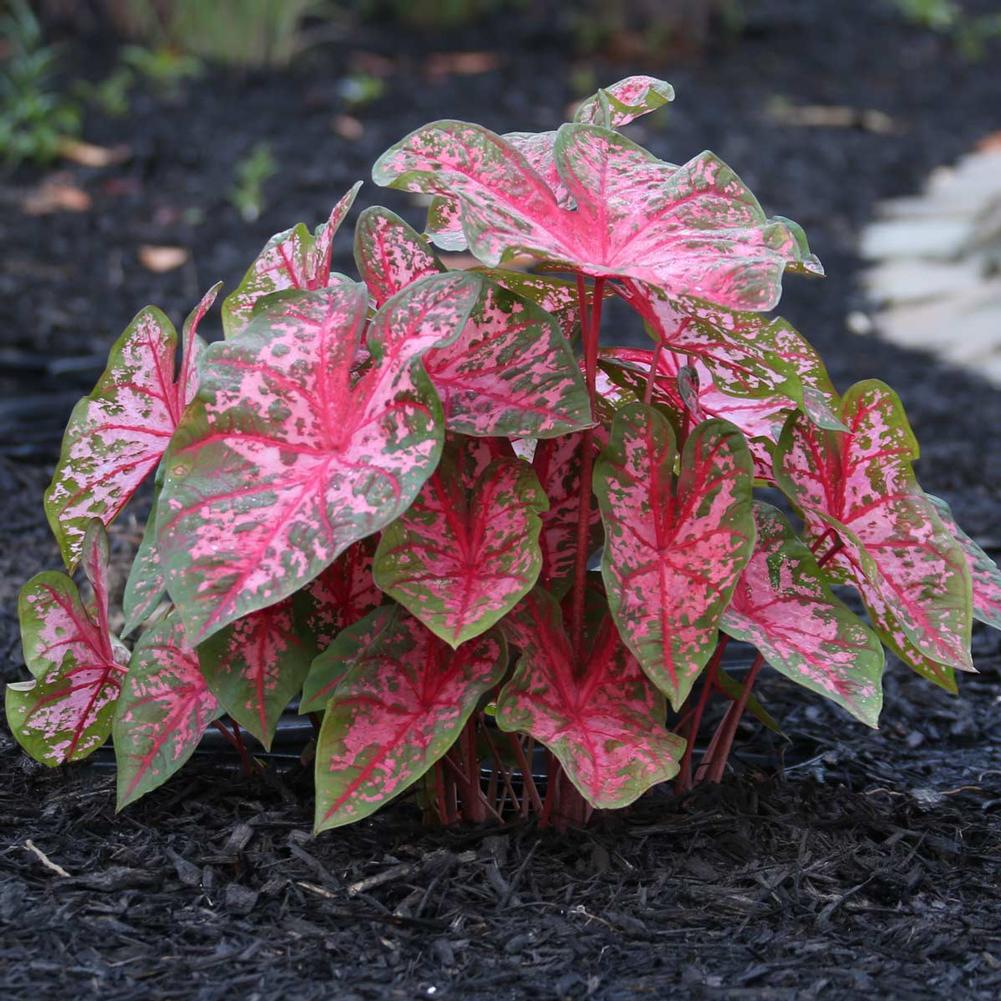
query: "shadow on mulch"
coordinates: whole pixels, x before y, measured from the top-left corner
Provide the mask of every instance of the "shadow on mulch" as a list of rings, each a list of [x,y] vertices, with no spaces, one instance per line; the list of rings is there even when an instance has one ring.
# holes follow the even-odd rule
[[[424,832],[406,801],[359,825],[310,839],[309,778],[292,769],[249,782],[222,765],[195,762],[162,789],[115,818],[112,773],[89,766],[51,773],[27,761],[0,730],[0,996],[17,1001],[98,995],[103,999],[378,999],[653,998],[846,999],[879,994],[889,999],[992,999],[1001,994],[1001,748],[998,635],[978,631],[973,649],[981,675],[962,678],[958,701],[891,665],[882,728],[875,734],[769,676],[762,696],[786,727],[788,744],[747,728],[729,782],[680,802],[654,795],[628,814],[605,817],[590,831],[559,836],[527,826],[495,831]],[[94,202],[88,214],[37,217],[18,208],[34,174],[0,180],[0,498],[0,680],[21,677],[15,595],[23,579],[59,563],[39,506],[68,408],[93,383],[112,340],[145,301],[157,302],[178,320],[216,278],[231,288],[266,237],[301,218],[315,224],[385,147],[424,121],[443,116],[473,118],[499,130],[549,128],[564,117],[571,63],[552,40],[514,25],[502,34],[458,38],[456,49],[506,45],[499,69],[469,78],[428,78],[419,42],[372,36],[358,46],[395,57],[386,96],[363,113],[364,134],[349,142],[330,128],[342,104],[337,82],[353,59],[346,47],[318,51],[300,73],[201,80],[177,103],[139,96],[127,120],[88,119],[87,139],[133,148],[124,167],[70,169]],[[703,63],[655,68],[679,89],[663,130],[645,119],[630,134],[673,161],[710,146],[736,167],[767,208],[803,223],[830,276],[823,284],[789,281],[783,311],[822,351],[839,386],[876,374],[899,389],[923,444],[921,479],[987,547],[1001,549],[1001,396],[968,373],[935,367],[925,356],[847,332],[846,315],[866,305],[855,290],[855,239],[878,199],[914,191],[930,168],[954,159],[1001,125],[995,62],[969,66],[940,37],[903,26],[888,4],[850,0],[835,5],[766,0],[752,5],[740,44],[713,48]],[[271,142],[281,169],[260,222],[248,227],[226,202],[235,162],[262,139]],[[894,130],[798,128],[767,114],[771,98],[882,111]],[[135,257],[141,243],[180,244],[193,250],[191,265],[163,275],[146,272]],[[403,196],[367,184],[358,205],[384,202],[419,224],[419,210]],[[109,69],[92,50],[78,46],[74,56],[97,78]],[[616,80],[636,67],[595,65],[598,82]],[[350,271],[350,239],[337,242],[337,267]],[[112,542],[122,552],[135,525],[124,519]]]

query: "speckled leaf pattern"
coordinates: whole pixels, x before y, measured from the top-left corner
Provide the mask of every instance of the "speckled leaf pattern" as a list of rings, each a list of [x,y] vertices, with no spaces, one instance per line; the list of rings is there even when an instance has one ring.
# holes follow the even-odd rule
[[[236,337],[249,323],[255,307],[265,296],[285,290],[314,290],[326,287],[331,281],[331,255],[333,238],[350,210],[361,185],[358,181],[335,205],[327,222],[318,227],[312,235],[302,222],[272,237],[247,271],[238,287],[224,299],[222,310],[223,328],[227,338]],[[343,281],[343,276],[334,276],[334,281]]]
[[[727,634],[754,645],[775,669],[794,681],[840,705],[865,724],[876,728],[882,703],[881,679],[885,657],[879,640],[832,591],[809,548],[797,538],[783,516],[769,504],[755,502],[756,545],[753,553],[739,580],[720,624]]]
[[[770,310],[779,298],[782,272],[789,266],[819,271],[799,227],[785,220],[767,219],[754,197],[731,170],[711,153],[703,153],[681,167],[664,163],[615,132],[594,125],[566,124],[557,133],[554,150],[556,168],[576,208],[567,210],[527,157],[506,139],[474,124],[442,120],[419,129],[382,155],[372,172],[376,183],[458,198],[463,229],[472,254],[491,267],[524,253],[587,275],[629,278],[647,282],[671,294],[692,294],[729,309]]]
[[[123,594],[122,605],[125,621],[122,634],[127,636],[147,620],[167,597],[165,577],[156,544],[156,514],[159,491],[158,486],[145,525],[141,541],[131,566]]]
[[[115,715],[113,731],[117,770],[117,809],[121,809],[162,784],[189,759],[207,728],[223,712],[207,686],[194,651],[187,645],[180,620],[174,615],[156,625],[141,636],[133,653]]]
[[[398,607],[373,643],[355,651],[324,716],[316,751],[316,831],[337,827],[368,815],[416,781],[450,748],[480,700],[502,677],[507,661],[503,640],[495,634],[486,634],[454,651]]]
[[[957,524],[947,503],[939,498],[927,495],[948,530],[961,547],[966,557],[972,581],[973,614],[976,619],[1001,631],[1001,567],[972,539]]]
[[[501,730],[527,733],[545,745],[555,755],[579,793],[595,808],[626,807],[652,786],[676,775],[686,742],[664,729],[665,702],[621,641],[611,621],[606,618],[590,647],[586,662],[575,666],[570,644],[563,627],[559,607],[551,596],[536,588],[505,621],[502,628],[521,654],[511,678],[500,692],[495,717]]]
[[[182,369],[175,380],[177,337],[174,327],[161,311],[151,306],[138,313],[111,349],[106,369],[91,394],[79,401],[73,410],[63,440],[60,458],[45,496],[46,513],[68,568],[76,567],[84,532],[90,519],[97,517],[107,526],[114,520],[149,474],[155,470],[184,411],[197,389],[196,361],[203,347],[196,330],[217,295],[218,284],[206,294],[184,324]]]
[[[427,352],[423,364],[443,404],[448,429],[471,436],[504,435],[552,437],[591,425],[591,413],[583,378],[556,323],[543,308],[493,283],[488,283],[460,338],[451,345]],[[377,305],[419,279],[445,270],[423,239],[395,215],[381,208],[363,212],[356,235],[356,261]]]
[[[116,702],[123,681],[128,653],[109,630],[106,573],[108,546],[103,526],[92,520],[85,533],[81,556],[93,590],[93,601],[85,604],[71,578],[59,572],[42,572],[22,587],[19,604],[25,660],[35,680],[9,684],[5,695],[8,726],[22,747],[34,758],[50,767],[84,758],[105,742],[110,732]]]
[[[635,74],[598,91],[579,105],[573,118],[576,122],[616,128],[629,124],[636,119],[659,109],[675,99],[674,89],[668,82],[648,76]]]
[[[577,528],[579,517],[580,464],[582,435],[578,433],[551,440],[540,441],[535,449],[532,464],[549,502],[549,508],[542,513],[542,532],[539,539],[543,558],[539,582],[554,594],[561,595],[567,590],[573,578]],[[601,544],[601,521],[599,511],[592,505],[590,514],[591,524],[590,538],[592,551]],[[600,446],[600,435],[595,444],[596,453]]]
[[[625,642],[652,680],[678,709],[716,646],[718,623],[751,552],[755,533],[751,501],[752,459],[737,428],[716,419],[699,425],[685,443],[677,486],[673,474],[677,454],[673,432],[667,420],[654,409],[636,403],[617,413],[609,445],[595,467],[595,488],[606,533],[602,569],[611,613]]]
[[[371,321],[367,341],[373,362],[353,385],[350,372],[366,318],[368,292],[360,285],[280,294],[254,318],[242,335],[207,349],[199,402],[189,410],[166,459],[167,473],[158,516],[158,540],[170,592],[193,642],[199,643],[223,626],[293,594],[327,567],[349,545],[381,529],[405,511],[439,461],[443,435],[440,405],[418,361],[424,351],[458,337],[481,290],[481,278],[460,273],[425,278],[388,301]]]
[[[483,633],[508,613],[535,584],[543,561],[538,541],[541,525],[540,515],[549,505],[531,465],[517,459],[497,458],[477,479],[469,491],[460,470],[464,460],[460,448],[447,454],[408,511],[384,530],[375,561],[375,582],[439,637],[455,648]]]
[[[383,597],[373,578],[373,562],[377,541],[376,537],[369,537],[352,545],[306,587],[299,602],[302,608],[303,626],[319,651],[325,649],[339,632],[358,621],[379,605]]]
[[[917,482],[911,466],[919,450],[897,395],[885,384],[873,380],[855,384],[844,396],[841,416],[849,432],[821,431],[800,418],[791,417],[781,437],[776,455],[776,473],[780,486],[804,514],[808,536],[815,540],[833,528],[845,547],[825,566],[828,573],[856,584],[883,639],[898,650],[910,644],[932,662],[960,669],[972,669],[969,648],[971,629],[971,580],[964,553]]]
[[[300,630],[293,599],[286,599],[229,624],[198,646],[197,655],[206,684],[228,714],[269,750],[280,715],[300,689],[310,664],[317,651]]]

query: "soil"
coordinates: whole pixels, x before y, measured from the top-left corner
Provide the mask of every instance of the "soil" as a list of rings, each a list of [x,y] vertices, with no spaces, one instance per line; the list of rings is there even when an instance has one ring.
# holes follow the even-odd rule
[[[27,760],[0,729],[0,995],[15,1000],[92,996],[108,999],[381,999],[650,998],[845,999],[858,997],[992,999],[1001,994],[1001,651],[998,634],[977,630],[973,643],[980,674],[963,678],[958,700],[891,665],[881,730],[874,733],[768,675],[761,696],[783,722],[785,741],[746,725],[728,780],[681,801],[655,794],[627,814],[601,817],[590,830],[558,835],[531,827],[427,832],[406,800],[355,826],[311,839],[309,777],[295,762],[273,761],[262,778],[243,779],[228,760],[201,758],[161,789],[116,817],[112,772],[99,763],[51,772]],[[69,166],[60,180],[90,196],[89,211],[30,216],[24,198],[44,177],[26,168],[0,181],[0,497],[0,675],[21,678],[15,591],[27,577],[58,562],[39,504],[69,407],[99,373],[108,345],[140,305],[155,301],[179,321],[207,286],[221,277],[230,288],[267,236],[301,218],[314,224],[387,145],[425,121],[442,116],[474,119],[499,130],[548,128],[563,118],[575,66],[552,31],[528,18],[444,39],[375,31],[314,51],[294,71],[235,77],[214,72],[168,98],[137,92],[127,118],[87,117],[87,140],[131,150],[125,163],[102,168]],[[857,289],[856,237],[880,198],[915,192],[930,169],[949,162],[1001,127],[995,45],[981,64],[965,63],[945,38],[903,24],[887,3],[847,0],[835,5],[765,0],[752,5],[739,39],[716,39],[701,59],[641,67],[673,81],[680,96],[660,129],[650,119],[631,128],[635,138],[676,162],[708,146],[736,167],[767,208],[799,220],[829,272],[824,284],[790,279],[783,311],[820,348],[839,387],[876,374],[900,390],[922,444],[921,479],[996,556],[1001,542],[1001,394],[971,375],[848,329],[848,313],[867,309]],[[264,215],[248,225],[227,202],[235,163],[259,141],[269,141],[282,173],[267,185]],[[883,111],[892,129],[796,127],[769,113],[775,100]],[[346,110],[340,80],[358,69],[385,72],[385,96],[357,111],[362,135],[347,141],[331,125]],[[498,68],[473,76],[434,75],[428,55],[447,49],[496,53]],[[191,263],[163,275],[146,271],[136,256],[140,244],[187,246]],[[69,40],[66,53],[80,73],[98,80],[112,64],[106,45]],[[385,203],[420,223],[416,205],[367,184],[358,204]],[[594,61],[595,80],[615,80],[637,68]],[[350,239],[338,241],[336,266],[350,270]],[[136,523],[125,518],[115,540],[124,550]]]

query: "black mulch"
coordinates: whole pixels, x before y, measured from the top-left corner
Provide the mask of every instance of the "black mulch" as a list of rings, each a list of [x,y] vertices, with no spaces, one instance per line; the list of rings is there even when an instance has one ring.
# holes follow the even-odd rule
[[[787,744],[747,727],[731,779],[680,804],[660,795],[585,832],[559,836],[523,827],[499,831],[424,832],[407,802],[353,828],[310,838],[309,778],[296,767],[273,767],[263,780],[244,780],[227,765],[200,761],[119,818],[113,814],[113,775],[98,766],[50,772],[26,760],[0,730],[0,996],[14,1000],[98,996],[109,999],[656,998],[994,998],[1001,994],[1001,650],[996,634],[977,631],[974,648],[981,675],[962,679],[962,699],[952,699],[896,666],[889,671],[882,729],[875,734],[769,677],[763,697],[785,720]],[[542,27],[519,24],[441,42],[378,34],[316,54],[294,75],[211,76],[173,102],[140,95],[129,119],[89,119],[89,140],[131,145],[132,159],[109,169],[70,167],[66,179],[92,195],[92,210],[78,215],[26,216],[20,205],[40,176],[26,170],[0,181],[0,498],[0,678],[21,676],[14,597],[22,580],[57,561],[38,504],[68,407],[93,382],[109,343],[142,303],[155,301],[179,319],[217,277],[232,285],[266,236],[300,218],[314,223],[390,142],[434,116],[468,117],[500,130],[550,128],[570,99],[570,62]],[[703,61],[649,67],[674,82],[680,95],[662,130],[641,122],[633,136],[673,160],[710,146],[736,167],[768,208],[801,221],[830,273],[826,283],[790,282],[784,311],[822,350],[839,385],[877,374],[900,390],[923,444],[922,480],[950,502],[967,529],[997,553],[1001,544],[1001,394],[974,378],[847,329],[846,315],[865,306],[856,289],[855,239],[879,198],[913,192],[931,168],[952,161],[1001,125],[996,46],[980,65],[966,65],[942,38],[906,27],[879,0],[843,0],[838,4],[759,0],[737,45],[718,42]],[[236,159],[266,138],[283,166],[259,223],[244,224],[225,200]],[[329,124],[344,109],[336,81],[353,68],[378,66],[360,50],[393,57],[386,96],[359,113],[365,133],[351,143]],[[884,111],[895,130],[792,128],[766,113],[772,98]],[[425,71],[428,50],[491,48],[505,43],[500,68],[479,76],[432,79]],[[192,264],[164,275],[149,274],[135,259],[139,243],[181,244],[194,250]],[[99,46],[69,47],[82,71],[98,78],[110,64]],[[419,220],[413,204],[368,184],[359,203],[385,202]],[[598,65],[596,79],[614,80],[636,68]],[[338,267],[350,268],[349,240],[339,243]]]

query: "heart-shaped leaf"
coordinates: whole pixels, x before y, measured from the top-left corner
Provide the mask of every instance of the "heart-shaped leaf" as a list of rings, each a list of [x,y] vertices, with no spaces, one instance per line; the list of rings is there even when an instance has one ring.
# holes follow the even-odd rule
[[[199,402],[187,412],[166,461],[167,473],[158,516],[158,541],[170,591],[192,641],[199,643],[223,626],[291,595],[323,570],[352,543],[381,529],[405,511],[437,464],[444,436],[439,403],[418,361],[424,351],[458,337],[482,288],[479,277],[459,273],[426,278],[389,300],[373,319],[367,337],[372,364],[352,385],[352,367],[366,317],[368,292],[360,285],[280,294],[261,309],[240,336],[207,349]]]
[[[539,541],[542,554],[541,583],[549,592],[559,595],[565,593],[573,579],[580,508],[581,460],[583,435],[579,433],[555,439],[539,441],[531,462],[550,505],[542,514],[542,530]],[[601,544],[601,521],[599,512],[592,506],[590,512],[589,551],[593,552]],[[596,455],[601,446],[601,436],[597,436],[594,445]]]
[[[882,639],[899,653],[909,645],[935,663],[964,670],[972,669],[969,647],[971,631],[971,583],[965,555],[918,484],[911,465],[919,451],[898,396],[884,383],[873,380],[855,384],[844,396],[841,415],[848,432],[823,431],[797,415],[790,418],[777,446],[775,469],[779,485],[804,514],[808,537],[816,542],[835,533],[843,548],[824,566],[828,574],[858,587]]]
[[[189,759],[207,728],[223,712],[207,686],[194,651],[187,645],[180,620],[174,614],[143,634],[135,647],[115,715],[113,731],[117,770],[117,809],[121,809],[163,783]]]
[[[537,588],[505,619],[502,628],[521,654],[512,676],[498,696],[496,722],[502,730],[527,733],[545,745],[554,754],[579,792],[594,808],[617,808],[627,806],[653,785],[677,775],[685,741],[664,729],[664,700],[647,679],[607,618],[596,636],[585,663],[576,666],[556,600]]]
[[[554,320],[534,302],[518,296],[496,284],[488,282],[459,339],[448,346],[429,351],[422,361],[443,405],[449,430],[477,436],[499,435],[553,437],[591,425],[590,405],[580,370]],[[446,270],[425,242],[402,220],[385,209],[375,208],[363,212],[356,235],[355,254],[359,269],[378,305],[420,278]]]
[[[650,76],[636,75],[625,78],[605,88],[600,88],[596,94],[582,102],[575,111],[574,122],[601,125],[607,128],[618,128],[660,108],[674,100],[674,88],[667,82]]]
[[[819,272],[800,228],[785,220],[767,219],[756,200],[732,171],[709,152],[680,167],[664,163],[615,132],[594,125],[565,124],[556,135],[554,153],[557,170],[576,208],[566,209],[527,157],[506,139],[474,124],[442,120],[419,129],[382,155],[372,172],[376,183],[459,199],[463,229],[472,253],[491,267],[522,253],[563,268],[594,276],[625,277],[647,282],[673,296],[692,292],[715,304],[734,309],[768,310],[779,300],[781,275],[788,265]]]
[[[483,696],[502,679],[507,661],[503,640],[494,634],[484,635],[454,651],[397,606],[374,641],[359,648],[350,634],[367,631],[367,619],[343,633],[333,644],[346,653],[344,677],[326,709],[316,752],[316,832],[343,825],[365,817],[418,780],[452,745]],[[384,609],[373,614],[382,618]]]
[[[108,541],[102,524],[93,519],[86,529],[80,556],[93,590],[93,602],[84,604],[72,579],[59,572],[44,572],[35,576],[21,590],[19,605],[25,660],[35,680],[9,684],[6,695],[6,710],[9,727],[21,746],[36,760],[51,766],[85,758],[108,738],[129,654],[111,633],[108,621],[108,595],[106,581]]]
[[[110,524],[161,460],[179,420],[197,390],[196,362],[203,346],[196,330],[217,295],[219,284],[209,291],[184,323],[182,368],[176,380],[177,334],[169,319],[155,307],[144,308],[132,321],[111,349],[106,369],[91,394],[81,399],[73,409],[63,440],[60,458],[45,496],[46,513],[68,568],[76,567],[85,530],[91,517]]]
[[[753,470],[751,457],[739,431],[725,422],[713,420],[699,425],[690,435],[682,452],[679,481],[675,484],[676,439],[668,421],[654,409],[636,403],[617,413],[609,444],[595,468],[594,482],[606,536],[601,568],[612,614],[624,641],[651,679],[678,710],[716,646],[718,623],[752,550],[755,532],[751,501]]]
[[[954,518],[948,503],[937,497],[926,495],[935,507],[943,523],[962,549],[966,557],[972,581],[973,614],[976,619],[1001,631],[1001,569],[990,556],[959,527]]]
[[[384,530],[375,559],[375,582],[453,648],[485,632],[509,612],[534,585],[543,562],[538,540],[541,527],[540,515],[549,505],[531,465],[514,458],[497,458],[479,476],[470,476],[468,452],[460,446],[449,450],[408,511]]]
[[[757,533],[754,551],[739,580],[721,624],[725,633],[754,645],[776,671],[835,702],[868,725],[876,728],[882,703],[881,681],[884,659],[879,639],[832,592],[810,549],[798,539],[782,515],[771,506],[757,501],[753,507]]]
[[[234,337],[246,327],[258,302],[267,295],[286,290],[314,290],[326,287],[331,283],[331,255],[333,238],[353,204],[362,182],[357,182],[335,205],[327,222],[318,227],[312,235],[303,223],[272,237],[247,271],[240,284],[223,302],[222,311],[223,328],[227,339]],[[344,276],[336,276],[338,283]]]

